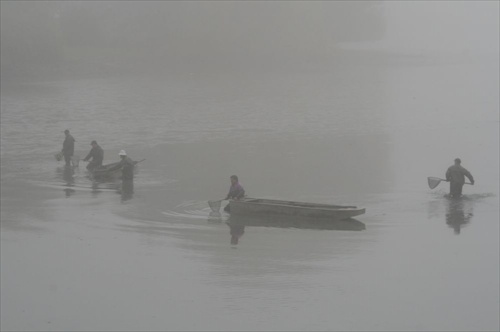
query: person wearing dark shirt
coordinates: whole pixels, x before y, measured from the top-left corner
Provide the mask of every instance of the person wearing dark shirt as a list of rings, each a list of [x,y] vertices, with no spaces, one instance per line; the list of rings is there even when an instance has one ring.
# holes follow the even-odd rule
[[[234,199],[237,200],[243,198],[245,194],[245,192],[239,181],[238,177],[236,175],[232,175],[230,178],[231,184],[229,191],[226,197],[226,200],[230,199]]]
[[[103,153],[104,155],[103,149],[99,146],[95,140],[94,139],[91,143],[92,148],[88,154],[83,160],[88,161],[91,157],[92,159],[88,164],[86,168],[90,171],[91,171],[96,168],[102,166],[103,158]]]
[[[64,132],[65,134],[65,139],[63,142],[63,146],[62,151],[61,151],[64,157],[66,166],[70,166],[71,164],[71,157],[73,156],[74,152],[74,144],[75,140],[71,134],[67,128]]]
[[[465,183],[465,176],[469,179],[472,185],[474,184],[474,178],[468,170],[461,166],[461,160],[458,158],[456,158],[453,165],[448,168],[446,172],[446,180],[450,182],[450,197],[456,198],[461,197],[462,193],[462,188]]]
[[[245,196],[245,191],[239,182],[238,176],[234,175],[233,174],[230,178],[231,184],[229,191],[225,199],[227,200],[231,199],[235,200],[239,200]],[[230,209],[229,204],[223,209],[228,213]]]

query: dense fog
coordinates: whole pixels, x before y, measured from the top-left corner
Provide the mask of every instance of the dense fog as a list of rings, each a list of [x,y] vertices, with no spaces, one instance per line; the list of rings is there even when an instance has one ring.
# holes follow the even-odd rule
[[[1,191],[0,330],[10,331],[165,331],[252,331],[499,331],[499,64],[499,1],[0,1],[1,8]],[[445,175],[457,156],[476,182],[463,186],[463,196],[452,194]],[[238,175],[238,196],[230,197],[230,175]]]

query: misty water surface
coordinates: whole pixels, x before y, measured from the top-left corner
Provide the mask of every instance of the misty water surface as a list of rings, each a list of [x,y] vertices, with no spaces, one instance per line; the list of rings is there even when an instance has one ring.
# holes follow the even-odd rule
[[[109,2],[35,7],[2,2],[2,45],[12,45],[6,52],[2,46],[1,122],[1,328],[5,330],[498,330],[499,326],[499,187],[499,86],[498,39],[486,34],[499,21],[486,6],[445,3],[432,10],[417,4],[405,7],[399,2],[367,7],[366,29],[337,34],[331,48],[321,48],[336,23],[314,23],[318,17],[328,18],[334,4],[278,3],[266,9],[264,3],[184,4],[161,3],[152,15],[153,2],[143,6]],[[270,220],[255,220],[243,228],[235,228],[229,215],[213,216],[206,201],[225,197],[231,174],[237,174],[249,196],[338,204],[353,204],[367,208],[352,230],[267,224]],[[118,183],[92,183],[83,164],[68,172],[52,156],[60,150],[66,127],[76,139],[76,153],[84,157],[94,138],[105,149],[104,163],[116,161],[122,148],[135,160],[147,159],[138,166],[132,198],[123,202]],[[427,185],[427,176],[442,176],[457,156],[473,174],[477,184],[464,187],[465,197],[459,201],[446,199],[447,183],[431,191]],[[51,47],[23,44],[3,27],[25,27],[20,36],[31,36],[34,32],[21,19],[36,13],[33,25],[46,33],[55,27],[50,15],[56,8],[67,30],[62,37],[49,32]],[[453,19],[439,24],[441,15],[449,11],[456,14],[470,13],[466,22],[482,22],[464,38],[450,38],[464,28]],[[164,36],[160,29],[184,28],[195,21],[190,30],[166,37],[181,52],[167,61],[162,56],[171,55],[168,45],[150,46]],[[211,23],[202,38],[204,12],[219,18],[224,12],[234,15]],[[428,25],[412,38],[411,24],[424,13]],[[218,46],[241,36],[246,37],[221,58]],[[289,48],[288,32],[298,31],[302,47]],[[47,60],[17,56],[33,46]],[[311,15],[296,27],[291,23],[308,9]],[[358,13],[364,2],[346,9],[344,17]],[[249,19],[268,9],[261,25]],[[267,28],[273,28],[270,39],[255,39]],[[78,18],[93,18],[82,26],[70,23]],[[441,33],[449,37],[445,43],[429,37]],[[33,69],[33,77],[17,67],[24,64]],[[164,23],[161,18],[168,8],[171,21]],[[136,49],[126,57],[112,52]],[[134,18],[131,30],[124,30],[128,18]],[[264,46],[277,56],[270,62]],[[147,25],[134,31],[135,24],[148,21]],[[150,44],[140,40],[151,31]],[[233,234],[239,237],[238,245],[230,243]],[[240,18],[242,25],[228,33]],[[102,46],[115,39],[112,49]],[[277,45],[271,40],[286,35]]]

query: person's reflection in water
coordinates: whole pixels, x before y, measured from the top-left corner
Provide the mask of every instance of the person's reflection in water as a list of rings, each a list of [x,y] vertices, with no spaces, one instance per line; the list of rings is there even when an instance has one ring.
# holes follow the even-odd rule
[[[91,189],[92,189],[91,193],[92,197],[96,197],[101,191],[99,189],[99,183],[96,181],[92,181]]]
[[[70,197],[76,191],[70,188],[74,186],[74,171],[73,167],[64,167],[61,169],[57,169],[61,171],[62,171],[62,178],[65,183],[65,186],[69,188],[62,189],[65,193],[66,197]]]
[[[62,191],[64,191],[67,198],[68,198],[75,193],[75,190],[70,188],[67,188]]]
[[[230,241],[231,245],[235,245],[234,246],[238,244],[239,240],[244,233],[244,230],[245,226],[241,224],[236,224],[228,222],[225,223],[230,227],[230,231],[231,239]]]
[[[464,197],[459,198],[455,198],[449,199],[447,207],[446,216],[446,222],[450,227],[454,229],[454,233],[458,235],[461,231],[461,228],[469,223],[473,215],[473,211],[472,202],[470,202]]]
[[[121,201],[123,202],[129,200],[133,197],[134,190],[134,186],[133,179],[124,179],[122,180],[121,193]]]

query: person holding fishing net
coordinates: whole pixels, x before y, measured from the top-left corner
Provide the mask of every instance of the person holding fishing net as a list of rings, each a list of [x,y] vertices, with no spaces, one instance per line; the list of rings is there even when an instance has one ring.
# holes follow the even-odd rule
[[[239,182],[238,176],[234,175],[233,174],[230,178],[231,185],[229,189],[229,191],[227,195],[224,199],[216,201],[209,201],[208,203],[213,212],[218,212],[220,208],[222,200],[230,200],[228,199],[238,200],[244,197],[245,195],[245,191]],[[224,209],[224,211],[229,212],[230,212],[230,210],[229,203]]]
[[[453,165],[448,168],[446,172],[446,179],[442,179],[434,177],[428,177],[428,184],[431,189],[433,189],[438,186],[441,181],[445,181],[450,182],[450,191],[449,195],[453,198],[458,198],[462,196],[462,189],[464,184],[474,185],[474,179],[472,175],[468,170],[461,166],[461,158],[456,158]],[[466,176],[469,179],[470,183],[464,181]]]
[[[455,198],[456,197],[460,197],[462,194],[462,189],[465,182],[465,176],[469,179],[471,185],[474,185],[474,180],[472,174],[468,170],[461,166],[461,159],[457,158],[454,161],[454,165],[450,166],[447,170],[446,175],[446,180],[450,182],[450,196]]]

